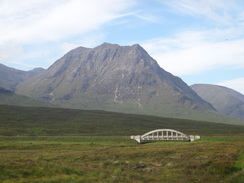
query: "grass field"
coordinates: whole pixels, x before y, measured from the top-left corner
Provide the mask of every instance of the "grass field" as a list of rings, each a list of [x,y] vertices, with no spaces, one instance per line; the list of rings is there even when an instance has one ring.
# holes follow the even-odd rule
[[[102,182],[106,183],[113,182],[123,182],[127,183],[134,182],[153,182],[186,183],[190,182],[197,183],[208,182],[219,183],[244,183],[244,125],[240,126],[182,119],[167,118],[151,116],[115,113],[102,111],[93,111],[53,108],[21,107],[0,105],[0,183],[14,183],[18,182],[27,183],[58,183],[77,182],[92,183]],[[166,128],[178,130],[189,135],[218,136],[230,136],[225,138],[224,137],[206,138],[193,142],[177,141],[164,141],[146,142],[138,145],[136,141],[123,137],[94,137],[97,136],[118,136],[141,135],[151,130]],[[77,136],[95,136],[93,137],[81,138]],[[52,137],[37,137],[39,136],[54,136]]]
[[[44,183],[89,182],[126,182],[160,182],[181,183],[188,182],[200,183],[204,182],[209,183],[244,183],[244,137],[214,138],[206,138],[193,142],[175,141],[161,141],[138,144],[135,141],[128,138],[107,138],[103,137],[99,138],[86,138],[28,137],[24,138],[0,137],[0,182],[7,183],[23,182],[26,183]]]
[[[240,126],[200,121],[202,120],[196,121],[184,119],[165,118],[161,117],[143,115],[127,114],[109,112],[103,111],[82,110],[55,108],[22,107],[0,105],[0,136],[79,136],[112,136],[141,135],[149,131],[157,129],[174,129],[190,135],[190,134],[213,136],[219,135],[224,136],[244,136],[244,125]]]

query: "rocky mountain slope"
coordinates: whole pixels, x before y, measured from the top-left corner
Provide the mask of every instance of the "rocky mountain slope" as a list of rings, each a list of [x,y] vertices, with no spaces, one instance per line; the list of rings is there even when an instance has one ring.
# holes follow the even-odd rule
[[[160,68],[156,61],[139,45],[127,46],[121,46],[113,44],[105,43],[97,47],[89,48],[79,47],[69,52],[57,61],[48,69],[36,77],[20,85],[17,89],[17,93],[35,98],[44,100],[56,104],[71,108],[92,109],[96,109],[120,112],[146,114],[169,117],[184,118],[218,121],[224,122],[223,118],[217,114],[213,106],[201,98],[186,84],[179,78]]]
[[[16,86],[25,81],[34,77],[44,71],[46,69],[40,68],[36,68],[32,70],[28,71],[16,70],[18,69],[11,68],[6,66],[2,64],[0,64],[0,87],[11,90],[11,91],[15,91]]]
[[[226,87],[216,85],[204,84],[196,84],[191,86],[192,89],[201,97],[205,100],[212,104],[221,114],[235,118],[244,121],[244,95],[238,92]]]

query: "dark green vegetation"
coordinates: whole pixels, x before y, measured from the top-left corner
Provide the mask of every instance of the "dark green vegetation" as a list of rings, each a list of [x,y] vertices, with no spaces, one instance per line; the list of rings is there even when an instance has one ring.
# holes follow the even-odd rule
[[[96,136],[106,135],[110,136],[113,135],[117,136],[136,135],[141,135],[151,130],[157,129],[168,128],[178,130],[187,134],[208,135],[228,135],[232,136],[239,135],[244,135],[244,126],[240,126],[198,121],[150,116],[143,115],[125,114],[100,111],[93,111],[73,109],[51,108],[26,107],[8,106],[0,105],[0,136],[18,136],[16,135],[24,136],[83,136],[87,135]]]
[[[193,142],[173,142],[165,141],[142,144],[138,144],[134,141],[127,138],[40,138],[36,137],[28,138],[0,138],[0,182],[6,183],[13,182],[38,183],[47,182],[45,183],[88,182],[126,182],[165,182],[190,183],[188,182],[200,183],[204,182],[211,183],[240,183],[244,182],[244,138],[218,138],[204,139]]]

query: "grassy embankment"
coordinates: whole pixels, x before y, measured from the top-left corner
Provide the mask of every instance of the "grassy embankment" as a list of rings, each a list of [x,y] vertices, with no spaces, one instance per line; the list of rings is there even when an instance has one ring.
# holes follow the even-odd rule
[[[244,182],[244,138],[219,138],[203,139],[193,142],[180,142],[164,141],[138,144],[133,140],[126,138],[42,138],[35,137],[22,138],[0,137],[0,182],[7,183],[13,182],[38,183],[44,182],[48,183],[81,182],[127,182],[175,182],[179,183],[190,182],[203,182],[214,183],[218,182],[227,183],[240,183]]]

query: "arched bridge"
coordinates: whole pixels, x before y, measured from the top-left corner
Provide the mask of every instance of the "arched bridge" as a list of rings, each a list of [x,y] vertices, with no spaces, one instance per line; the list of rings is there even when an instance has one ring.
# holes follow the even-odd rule
[[[200,139],[200,136],[188,135],[185,134],[176,130],[170,129],[158,129],[149,132],[142,135],[131,136],[131,139],[133,139],[137,141],[139,143],[143,140],[182,140],[193,141],[197,139]]]

